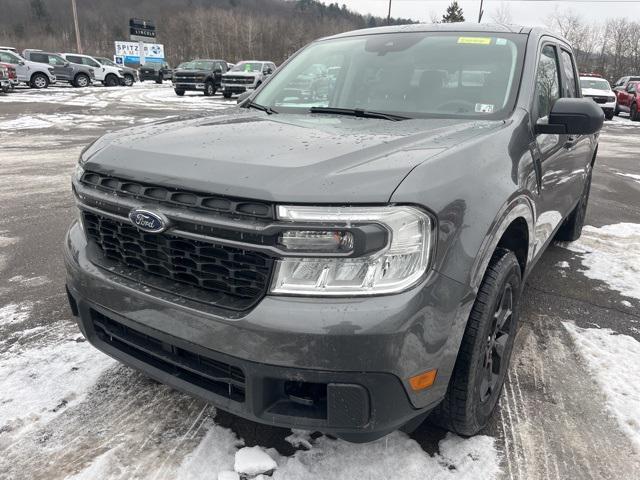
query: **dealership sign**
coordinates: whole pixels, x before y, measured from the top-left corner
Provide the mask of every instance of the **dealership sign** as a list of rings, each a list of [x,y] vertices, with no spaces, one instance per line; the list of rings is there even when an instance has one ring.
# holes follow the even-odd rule
[[[155,42],[156,34],[156,28],[154,23],[150,20],[141,19],[135,18],[131,18],[129,22],[129,27],[130,39],[133,41],[144,41]]]
[[[115,55],[123,58],[125,64],[139,63],[140,59],[140,42],[115,41]],[[162,44],[150,43],[143,43],[144,50],[143,54],[146,62],[161,62],[165,60],[164,47]]]

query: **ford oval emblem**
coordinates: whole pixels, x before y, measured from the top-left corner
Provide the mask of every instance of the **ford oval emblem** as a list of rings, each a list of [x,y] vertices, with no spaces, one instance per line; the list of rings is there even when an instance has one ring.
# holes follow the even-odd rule
[[[145,209],[137,208],[132,210],[131,210],[128,216],[130,220],[139,230],[150,233],[160,233],[166,230],[169,224],[168,220],[164,215],[147,210]]]

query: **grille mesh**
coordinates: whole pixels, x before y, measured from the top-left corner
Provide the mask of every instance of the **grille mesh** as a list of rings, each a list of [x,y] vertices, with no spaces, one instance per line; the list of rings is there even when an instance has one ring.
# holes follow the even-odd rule
[[[100,249],[106,257],[130,268],[154,276],[193,286],[202,290],[224,294],[216,301],[216,305],[240,310],[249,308],[257,302],[266,292],[274,261],[268,256],[257,252],[164,234],[153,234],[141,232],[131,225],[123,223],[89,212],[84,212],[83,217],[87,235]]]

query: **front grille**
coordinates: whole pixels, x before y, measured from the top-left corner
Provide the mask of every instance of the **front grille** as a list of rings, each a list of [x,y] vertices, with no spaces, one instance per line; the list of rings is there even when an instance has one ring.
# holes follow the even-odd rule
[[[254,83],[255,79],[254,77],[238,76],[229,75],[225,75],[222,80],[226,83],[230,83],[250,85]]]
[[[133,279],[154,287],[163,288],[154,279],[158,277],[194,287],[199,295],[187,295],[186,290],[184,296],[217,306],[234,310],[245,310],[251,307],[265,295],[273,266],[273,259],[267,255],[253,251],[165,234],[144,233],[131,225],[89,212],[83,212],[83,219],[87,237],[98,247],[104,257],[128,268],[120,273]],[[146,274],[141,278],[138,272]],[[201,294],[208,291],[209,295]]]
[[[189,83],[204,82],[204,77],[199,75],[197,76],[193,74],[176,74],[175,77],[175,81],[178,82],[187,82]]]
[[[211,392],[238,402],[245,402],[245,375],[240,368],[211,358],[200,355],[147,335],[126,326],[92,309],[91,314],[93,326],[97,336],[103,342],[126,354],[173,376]]]
[[[603,104],[609,102],[613,102],[614,100],[614,98],[610,99],[608,97],[604,96],[590,96],[595,102],[599,104]]]
[[[191,209],[235,215],[248,216],[271,219],[275,217],[272,204],[218,196],[214,196],[180,189],[170,188],[139,182],[132,181],[92,172],[85,172],[80,180],[82,184],[110,193],[155,202],[174,207],[187,207]]]

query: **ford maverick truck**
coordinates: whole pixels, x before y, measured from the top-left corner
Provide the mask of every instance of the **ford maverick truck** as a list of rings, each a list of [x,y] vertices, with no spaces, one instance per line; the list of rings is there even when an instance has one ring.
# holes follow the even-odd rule
[[[595,101],[582,97],[573,51],[565,40],[538,28],[476,24],[393,26],[345,33],[315,41],[295,54],[255,91],[230,109],[189,119],[170,119],[107,134],[83,150],[72,182],[79,215],[67,234],[64,247],[70,308],[83,334],[96,348],[158,380],[244,418],[271,425],[327,432],[353,442],[371,441],[397,429],[411,430],[427,418],[461,435],[474,435],[486,425],[501,395],[518,327],[521,293],[528,275],[552,240],[577,240],[584,223],[603,112]],[[312,69],[332,78],[312,95],[300,95],[300,88]]]

